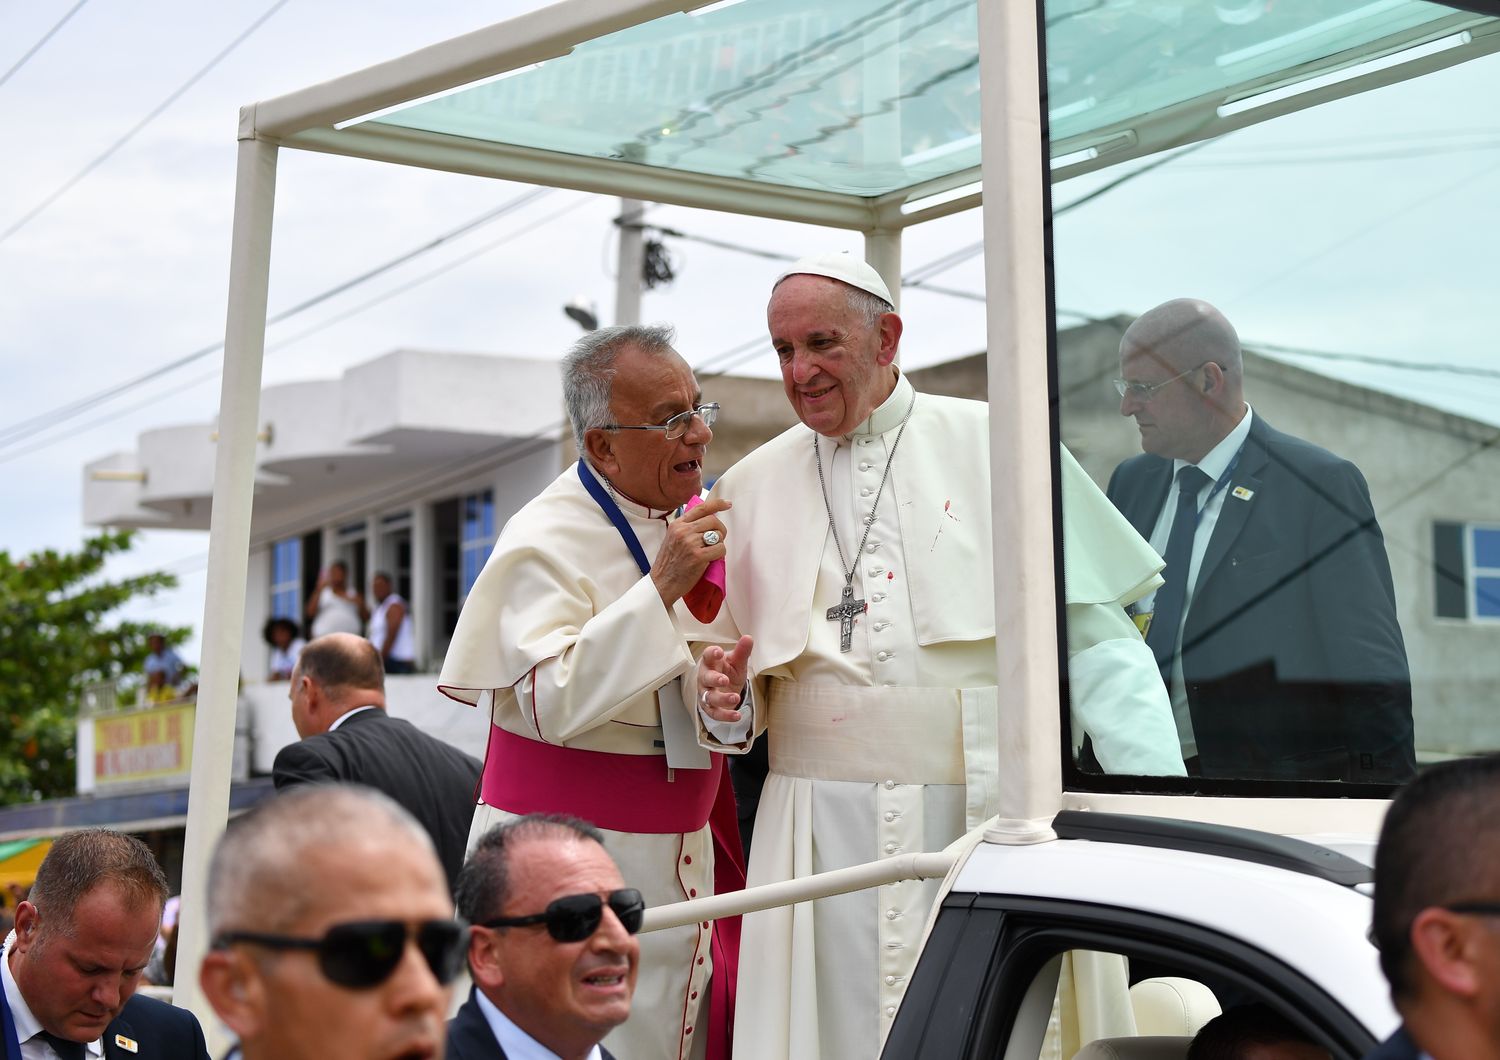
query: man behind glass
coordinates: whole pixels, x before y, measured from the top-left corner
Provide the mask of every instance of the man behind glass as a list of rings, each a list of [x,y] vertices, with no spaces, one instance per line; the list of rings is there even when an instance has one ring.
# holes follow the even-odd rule
[[[1209,777],[1388,783],[1414,773],[1410,680],[1387,555],[1364,477],[1352,463],[1273,427],[1244,400],[1242,355],[1237,333],[1220,311],[1200,300],[1176,299],[1150,310],[1127,329],[1120,346],[1120,413],[1135,419],[1144,453],[1116,467],[1107,491],[1115,505],[1167,560],[1164,588],[1136,605],[1151,620],[1146,634],[1170,690],[1184,756],[1193,771]]]

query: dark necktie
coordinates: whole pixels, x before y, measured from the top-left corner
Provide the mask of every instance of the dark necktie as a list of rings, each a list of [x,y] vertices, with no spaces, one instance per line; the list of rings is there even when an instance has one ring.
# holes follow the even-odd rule
[[[1202,487],[1211,480],[1205,473],[1193,465],[1185,465],[1177,474],[1177,505],[1165,553],[1164,583],[1157,591],[1147,642],[1155,657],[1164,681],[1170,686],[1172,663],[1182,617],[1189,570],[1198,520],[1197,497]]]
[[[45,1040],[61,1060],[85,1060],[86,1054],[86,1045],[82,1043],[62,1038],[44,1030],[36,1036]]]

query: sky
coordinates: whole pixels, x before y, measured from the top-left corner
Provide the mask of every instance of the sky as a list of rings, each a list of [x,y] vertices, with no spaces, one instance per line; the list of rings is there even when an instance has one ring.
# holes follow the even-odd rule
[[[460,0],[216,0],[29,0],[0,10],[0,356],[9,383],[0,402],[0,440],[5,428],[223,339],[238,108],[527,11],[537,3]],[[1179,294],[1214,300],[1250,342],[1465,369],[1427,372],[1288,352],[1291,360],[1496,421],[1496,268],[1493,254],[1500,202],[1491,190],[1500,174],[1500,60],[1484,58],[1435,77],[1317,108],[1227,137],[1059,217],[1056,228],[1057,305],[1071,314],[1135,313]],[[612,315],[615,200],[559,190],[269,330],[264,383],[322,378],[401,346],[556,357],[579,332],[560,307],[578,295]],[[279,165],[270,308],[274,314],[524,195],[525,186],[284,150]],[[119,401],[0,449],[0,549],[75,548],[85,535],[81,511],[84,463],[132,448],[143,429],[211,421],[218,401],[217,350]],[[764,300],[776,263],[703,245],[670,240],[678,281],[644,296],[643,318],[676,323],[682,353],[694,363],[764,335]],[[974,301],[913,289],[903,296],[904,363],[916,368],[984,349],[984,307]],[[196,627],[201,621],[207,534],[151,530],[112,573],[164,568],[180,575],[181,588],[139,608],[136,617]],[[661,206],[648,219],[693,234],[791,255],[862,246],[858,234]],[[908,273],[980,238],[978,210],[907,230],[903,264]],[[983,257],[972,255],[936,281],[962,291],[983,291]],[[1100,186],[1117,172],[1066,182],[1053,192],[1059,206]],[[774,374],[769,348],[736,370]],[[139,126],[139,131],[75,182],[79,173]],[[55,26],[57,31],[20,66],[14,65]],[[205,67],[211,68],[169,104],[168,98]]]

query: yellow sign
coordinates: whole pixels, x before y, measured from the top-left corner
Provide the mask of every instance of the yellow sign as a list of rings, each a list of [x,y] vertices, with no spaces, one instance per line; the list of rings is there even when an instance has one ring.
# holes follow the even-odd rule
[[[189,772],[193,734],[194,705],[190,703],[156,707],[121,714],[94,717],[94,782],[99,786],[159,780],[179,776],[186,778]]]

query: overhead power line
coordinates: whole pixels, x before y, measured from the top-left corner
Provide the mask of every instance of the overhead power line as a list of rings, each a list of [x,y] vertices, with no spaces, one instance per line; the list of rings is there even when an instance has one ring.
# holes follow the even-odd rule
[[[902,279],[903,287],[969,300],[982,302],[986,299],[983,294],[930,284],[927,278],[938,274],[971,257],[984,247],[981,242],[955,252],[906,275]],[[702,236],[663,226],[647,224],[640,227],[668,237],[694,242],[716,248],[769,260],[790,262],[797,260],[796,255],[767,250],[729,241]]]
[[[80,0],[66,13],[24,54],[3,74],[0,74],[0,86],[2,86],[19,70],[86,4],[89,0]]]
[[[243,31],[226,47],[170,94],[127,132],[59,187],[1,233],[0,242],[4,242],[59,199],[111,157],[211,71],[289,1],[276,0],[273,4]]]
[[[97,406],[221,350],[225,344],[219,340],[153,368],[142,374],[0,429],[0,450],[67,421]],[[267,327],[286,320],[460,237],[536,201],[554,191],[549,188],[537,188],[527,192],[435,238],[349,280],[344,281],[267,318]]]

